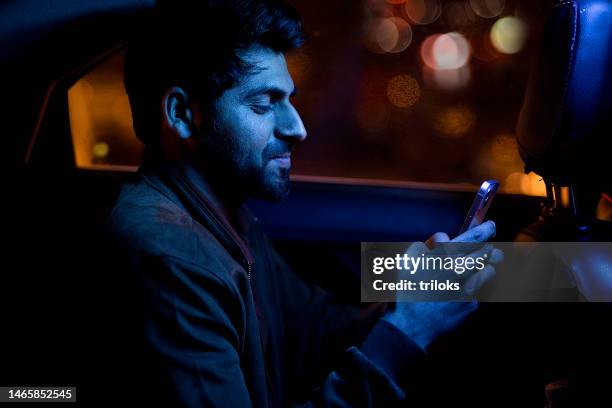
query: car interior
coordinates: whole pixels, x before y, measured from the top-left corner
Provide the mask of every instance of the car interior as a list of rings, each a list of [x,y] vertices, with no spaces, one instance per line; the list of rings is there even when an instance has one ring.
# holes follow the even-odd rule
[[[130,135],[129,106],[109,91],[105,79],[120,87],[125,42],[147,16],[148,8],[123,10],[109,6],[59,27],[44,27],[12,50],[1,53],[6,107],[2,108],[7,186],[2,302],[3,337],[0,384],[75,384],[79,389],[79,401],[100,401],[100,388],[130,383],[121,366],[123,344],[130,341],[131,330],[121,318],[124,302],[129,302],[129,289],[106,241],[104,225],[122,183],[135,176],[141,146]],[[482,174],[462,175],[483,140],[471,144],[460,136],[435,139],[430,150],[413,153],[424,157],[445,143],[455,148],[402,169],[411,156],[392,153],[385,149],[400,149],[397,137],[382,141],[386,127],[350,132],[350,126],[332,116],[344,111],[327,106],[352,95],[341,93],[325,105],[325,92],[303,78],[309,65],[330,59],[323,82],[342,75],[360,59],[344,50],[335,60],[329,56],[348,35],[329,20],[351,8],[351,2],[339,1],[318,15],[316,6],[304,0],[293,2],[315,29],[311,37],[314,42],[331,32],[328,48],[307,47],[310,57],[288,57],[299,89],[297,108],[304,107],[306,123],[313,123],[293,174],[292,194],[282,204],[253,200],[248,203],[283,256],[304,279],[324,287],[340,301],[359,306],[360,243],[423,241],[438,230],[456,235],[471,204]],[[529,47],[516,61],[502,56],[497,67],[486,61],[472,71],[472,82],[480,75],[512,79],[507,99],[488,100],[470,88],[437,95],[422,84],[419,93],[420,101],[461,99],[456,95],[469,94],[475,103],[509,105],[504,117],[514,138],[504,148],[511,149],[518,171],[490,170],[505,177],[487,217],[497,223],[496,241],[611,241],[611,222],[593,217],[602,192],[612,192],[609,165],[612,101],[612,2],[597,0],[507,2],[506,6],[526,7],[531,29]],[[576,292],[577,303],[483,303],[460,331],[436,343],[429,368],[406,406],[477,405],[545,406],[545,385],[558,379],[567,380],[577,402],[609,395],[605,388],[610,379],[612,310],[608,303],[592,303]],[[387,114],[387,126],[400,127],[404,135],[420,132],[426,114],[415,109],[399,122]],[[110,123],[109,114],[95,118],[95,111],[85,112],[83,98],[112,100],[107,106],[128,123]],[[411,34],[413,41],[433,33],[423,24]],[[0,9],[18,15],[19,2],[7,2]],[[461,150],[464,145],[463,159],[449,166],[443,162]],[[404,159],[383,171],[384,162],[398,155]],[[113,134],[102,144],[91,138],[96,134]],[[450,121],[451,130],[461,126],[462,115]],[[92,122],[109,124],[107,128],[91,131]],[[115,155],[114,136],[124,155]],[[389,56],[379,66],[397,63]],[[2,24],[10,33],[11,21]],[[481,133],[491,133],[484,124]]]

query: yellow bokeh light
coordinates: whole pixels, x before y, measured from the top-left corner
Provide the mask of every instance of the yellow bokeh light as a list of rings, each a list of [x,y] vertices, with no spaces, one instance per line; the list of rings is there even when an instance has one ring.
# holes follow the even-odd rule
[[[102,159],[107,157],[110,151],[110,149],[109,145],[105,142],[98,142],[94,144],[92,149],[92,153],[95,158]]]
[[[477,120],[476,114],[468,107],[459,105],[459,106],[450,107],[440,112],[434,121],[433,124],[434,129],[441,134],[453,138],[460,138],[471,132],[475,127]]]
[[[507,54],[513,54],[517,53],[523,49],[525,45],[527,36],[527,26],[522,20],[516,17],[504,17],[495,22],[490,31],[491,42],[498,51]]]
[[[413,106],[419,101],[421,93],[420,87],[417,80],[409,75],[397,75],[390,80],[387,86],[387,96],[390,102],[394,105],[401,108],[407,108]]]

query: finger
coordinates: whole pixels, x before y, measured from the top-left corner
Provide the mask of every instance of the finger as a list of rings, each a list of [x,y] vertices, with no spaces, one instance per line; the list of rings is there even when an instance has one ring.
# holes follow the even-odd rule
[[[464,290],[466,294],[470,296],[474,296],[481,288],[495,276],[495,268],[490,264],[478,272],[473,274],[464,284]]]
[[[504,253],[501,249],[493,248],[489,257],[489,263],[496,264],[497,264],[501,263],[504,259]]]
[[[488,261],[491,255],[493,248],[492,244],[489,243],[485,244],[479,244],[479,248],[465,255],[462,257],[475,259],[478,258],[485,258],[486,261]]]
[[[501,263],[504,259],[504,254],[502,250],[496,248],[490,243],[483,245],[478,249],[466,255],[466,258],[470,258],[475,259],[481,257],[483,257],[487,263],[496,264]]]
[[[490,238],[495,235],[496,230],[496,226],[494,222],[489,220],[489,221],[483,223],[467,231],[450,241],[453,242],[482,242],[486,241]]]
[[[409,255],[407,256],[419,256],[424,253],[428,252],[429,250],[428,246],[425,243],[421,242],[413,242],[408,248],[405,253]]]
[[[446,233],[442,232],[435,232],[425,243],[428,248],[432,249],[434,248],[436,243],[445,242],[449,242],[450,240],[449,236]]]

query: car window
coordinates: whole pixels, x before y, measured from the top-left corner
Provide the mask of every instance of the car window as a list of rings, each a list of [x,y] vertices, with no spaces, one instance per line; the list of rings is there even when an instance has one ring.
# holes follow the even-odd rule
[[[550,4],[549,0],[525,1],[495,0],[482,1],[392,0],[336,1],[294,0],[294,4],[303,15],[308,39],[305,46],[286,57],[298,90],[294,102],[309,132],[309,137],[296,151],[293,174],[305,176],[449,184],[470,187],[490,178],[500,179],[502,192],[545,196],[544,183],[537,174],[523,174],[523,162],[519,156],[514,133],[532,58],[536,50],[537,38]],[[77,165],[82,168],[109,169],[131,169],[138,165],[142,148],[132,129],[129,106],[122,82],[123,54],[119,53],[86,75],[69,90],[70,119]]]

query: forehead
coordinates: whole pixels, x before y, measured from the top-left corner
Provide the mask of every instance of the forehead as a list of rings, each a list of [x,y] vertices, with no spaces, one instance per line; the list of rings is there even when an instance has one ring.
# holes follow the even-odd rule
[[[268,48],[258,46],[254,46],[240,53],[241,57],[250,68],[250,72],[240,79],[235,87],[235,91],[242,94],[247,94],[255,90],[266,87],[279,89],[290,95],[294,90],[294,85],[291,77],[288,71],[285,57],[282,53],[278,53]]]

